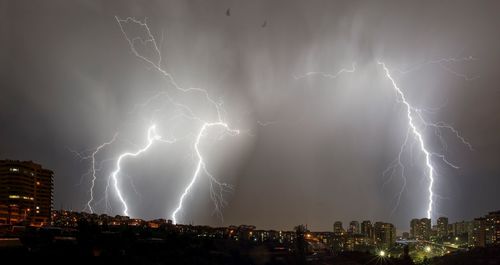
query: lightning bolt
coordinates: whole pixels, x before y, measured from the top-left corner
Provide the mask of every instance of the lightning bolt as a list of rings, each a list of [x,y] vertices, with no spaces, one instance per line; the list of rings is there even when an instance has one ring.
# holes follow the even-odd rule
[[[356,64],[357,63],[353,62],[351,68],[343,68],[341,69],[335,73],[318,72],[314,71],[308,72],[304,74],[296,76],[293,77],[296,79],[296,80],[306,78],[312,76],[320,76],[324,78],[335,79],[341,75],[348,73],[354,73],[356,70]]]
[[[437,65],[446,71],[450,73],[467,81],[471,81],[479,78],[478,75],[471,76],[461,73],[455,71],[450,68],[446,64],[454,63],[467,62],[475,61],[478,59],[472,56],[460,58],[443,58],[431,60],[416,64],[404,70],[400,69],[396,69],[392,70],[401,74],[407,74],[422,68],[423,67],[429,65]]]
[[[201,172],[201,171],[210,178],[211,182],[210,181],[211,188],[210,190],[211,196],[215,203],[217,212],[220,212],[220,207],[217,202],[224,202],[223,198],[221,197],[221,193],[215,193],[213,189],[213,181],[220,187],[231,188],[227,184],[217,181],[213,176],[207,169],[202,155],[199,149],[199,146],[201,139],[210,127],[218,126],[223,128],[229,132],[233,134],[240,134],[239,130],[234,130],[228,127],[227,123],[219,122],[214,123],[205,123],[202,127],[197,136],[195,142],[194,147],[198,161],[196,168],[190,182],[181,195],[179,201],[177,208],[173,212],[171,216],[173,221],[173,223],[177,223],[177,217],[178,212],[182,210],[183,202],[185,198],[196,181]]]
[[[123,35],[127,41],[130,49],[135,56],[150,66],[164,77],[167,83],[172,86],[175,90],[186,93],[201,93],[215,110],[217,114],[217,119],[208,121],[197,116],[189,106],[176,102],[166,90],[158,93],[143,104],[138,106],[143,107],[148,105],[153,101],[159,100],[165,97],[167,101],[175,106],[179,114],[175,117],[183,118],[199,122],[201,126],[195,135],[193,149],[197,160],[195,168],[189,182],[180,195],[177,206],[171,214],[173,222],[177,223],[179,214],[183,209],[184,201],[201,175],[205,175],[209,179],[210,191],[210,196],[215,205],[215,210],[218,214],[225,203],[222,192],[232,189],[230,185],[219,181],[211,174],[207,168],[205,160],[200,149],[201,141],[208,133],[210,129],[216,127],[222,129],[224,134],[237,135],[240,131],[232,128],[224,121],[225,111],[222,107],[222,103],[212,99],[207,90],[200,88],[184,88],[180,86],[171,74],[162,68],[162,57],[160,49],[147,23],[130,17],[122,19],[116,16],[115,18]],[[407,99],[403,90],[398,86],[389,69],[383,62],[377,62],[383,69],[386,77],[391,83],[398,96],[397,101],[405,106],[408,125],[408,131],[404,142],[400,150],[393,171],[396,166],[401,167],[404,184],[399,193],[397,206],[406,185],[405,167],[401,160],[403,152],[407,146],[410,137],[416,139],[419,148],[425,159],[425,174],[429,180],[427,216],[431,219],[435,195],[433,189],[436,173],[432,163],[432,158],[436,157],[446,164],[454,168],[459,168],[449,161],[444,155],[430,151],[423,136],[423,131],[427,128],[434,128],[441,140],[440,130],[445,129],[450,131],[464,144],[472,150],[472,146],[450,125],[444,122],[428,123],[421,114],[424,110],[413,107]],[[156,132],[154,125],[148,128],[147,139],[147,144],[135,152],[127,152],[118,156],[114,170],[108,179],[107,191],[111,184],[115,193],[122,205],[124,215],[128,215],[129,208],[125,198],[119,186],[119,178],[122,161],[129,157],[136,157],[145,152],[157,141],[173,143],[177,140],[164,140]],[[407,70],[398,70],[402,75],[429,64],[436,64],[447,71],[466,80],[472,80],[476,78],[455,72],[444,64],[456,62],[476,60],[472,57],[457,59],[441,59],[422,63]],[[326,78],[334,79],[344,74],[356,72],[356,66],[354,62],[351,68],[344,68],[334,74],[322,72],[311,72],[298,76],[294,76],[295,79],[301,79],[313,76],[320,76]],[[98,147],[92,154],[92,179],[91,198],[87,204],[92,213],[93,190],[96,178],[95,157],[100,150],[113,142],[114,140],[105,143]],[[141,28],[144,32],[144,37],[130,37],[123,26],[133,24]],[[142,48],[151,48],[154,56],[145,56],[137,49],[137,45],[142,45]],[[269,123],[258,123],[264,127]]]
[[[426,175],[429,181],[427,191],[428,189],[428,195],[427,218],[431,218],[432,216],[434,200],[435,195],[433,189],[435,178],[435,170],[432,164],[432,157],[434,156],[439,158],[446,164],[454,168],[458,168],[458,167],[446,159],[445,155],[429,151],[423,136],[422,134],[422,130],[428,127],[433,127],[436,129],[445,129],[449,130],[464,144],[472,150],[472,145],[466,141],[464,137],[460,135],[458,131],[451,126],[443,122],[434,123],[430,123],[425,120],[422,115],[422,110],[413,107],[407,99],[402,89],[397,84],[386,64],[379,61],[378,64],[383,68],[385,75],[390,81],[398,96],[398,102],[402,103],[405,107],[409,131],[417,141],[419,147],[421,152],[425,158]],[[408,132],[400,150],[397,161],[402,170],[402,177],[405,183],[399,193],[396,208],[406,185],[405,167],[401,161],[401,157],[408,141]],[[456,60],[447,60],[441,59],[430,63],[439,63],[445,61],[458,61]],[[416,123],[416,119],[425,127],[421,130]]]
[[[205,175],[209,179],[210,191],[210,196],[215,205],[215,210],[222,218],[221,209],[226,203],[223,197],[225,191],[231,190],[231,186],[225,183],[219,181],[208,171],[205,160],[200,149],[202,140],[212,128],[218,128],[223,130],[222,134],[237,135],[240,131],[232,128],[224,121],[223,117],[226,113],[221,104],[210,97],[207,90],[200,88],[184,88],[178,85],[172,75],[162,68],[162,56],[158,45],[147,23],[129,17],[125,19],[115,17],[120,29],[128,43],[131,51],[137,57],[159,72],[172,87],[176,90],[185,93],[201,93],[204,97],[216,111],[217,118],[212,121],[205,120],[197,116],[188,105],[177,102],[172,97],[167,91],[162,91],[156,94],[144,103],[135,106],[134,110],[138,107],[144,107],[158,100],[164,100],[174,106],[177,114],[169,120],[180,118],[201,123],[200,129],[194,134],[189,134],[181,138],[189,138],[191,135],[195,137],[193,147],[197,160],[195,169],[188,184],[181,195],[177,206],[171,214],[174,223],[177,223],[179,212],[183,210],[183,204],[186,198],[193,186],[201,175]],[[181,139],[164,139],[156,132],[156,125],[151,125],[147,131],[147,139],[146,144],[134,152],[126,152],[119,155],[116,161],[114,169],[109,176],[105,192],[105,198],[109,209],[111,209],[108,198],[108,191],[112,189],[122,206],[124,215],[129,216],[129,208],[125,194],[120,188],[120,176],[122,169],[122,165],[126,158],[133,158],[139,156],[150,149],[156,142],[163,142],[171,144],[176,142]],[[91,197],[86,206],[93,212],[91,204],[94,199],[94,189],[96,178],[96,155],[105,147],[115,141],[116,134],[111,141],[104,143],[95,149],[90,156],[92,159],[92,183],[90,191]],[[129,37],[124,26],[130,23],[139,26],[143,31],[145,37]],[[158,59],[156,60],[146,56],[140,53],[137,47],[140,44],[144,48],[150,47]],[[158,109],[153,112],[157,113],[162,109]]]
[[[128,157],[136,157],[145,152],[152,146],[155,140],[161,140],[161,136],[156,133],[156,124],[149,127],[147,134],[147,144],[142,148],[135,152],[127,152],[120,155],[117,160],[115,170],[111,173],[110,177],[112,180],[114,189],[117,196],[123,206],[123,214],[128,217],[128,206],[125,200],[119,187],[118,176],[121,170],[121,164],[122,160]],[[165,140],[166,142],[171,143],[175,142],[175,140]]]
[[[91,205],[94,199],[94,192],[95,182],[97,178],[96,175],[96,155],[105,147],[111,144],[115,141],[118,134],[115,134],[111,140],[102,144],[99,146],[92,152],[91,157],[91,169],[92,175],[91,186],[89,191],[90,195],[89,201],[87,202],[87,206],[91,213],[95,213]]]
[[[422,133],[426,128],[434,128],[445,150],[447,146],[441,134],[441,130],[448,130],[463,144],[469,148],[469,150],[473,150],[472,145],[452,126],[442,121],[433,123],[425,120],[421,112],[429,110],[416,108],[410,104],[405,95],[404,91],[398,86],[389,69],[384,62],[378,62],[384,71],[385,77],[390,80],[393,88],[396,92],[398,97],[397,101],[405,106],[408,128],[406,135],[396,158],[391,164],[383,173],[384,177],[390,172],[389,177],[383,185],[384,186],[391,180],[396,172],[397,168],[401,168],[401,177],[403,181],[401,188],[397,194],[396,204],[392,210],[392,215],[398,207],[407,182],[406,169],[402,159],[406,148],[408,147],[410,138],[416,139],[418,147],[425,158],[425,174],[429,181],[427,189],[428,193],[427,217],[431,218],[433,210],[434,198],[436,195],[433,190],[436,173],[432,163],[432,158],[435,157],[447,165],[458,170],[458,166],[447,160],[443,154],[429,151]],[[413,66],[405,70],[396,69],[395,71],[401,74],[406,74],[428,65],[437,65],[454,75],[468,81],[478,78],[479,76],[472,77],[452,70],[443,64],[448,63],[452,63],[473,61],[477,58],[470,56],[462,58],[443,58],[424,62]],[[335,73],[317,72],[308,72],[302,75],[294,76],[295,79],[301,79],[313,76],[319,76],[323,78],[335,79],[342,75],[349,73],[355,73],[357,64],[353,63],[351,68],[343,68]],[[412,149],[414,144],[411,144]]]

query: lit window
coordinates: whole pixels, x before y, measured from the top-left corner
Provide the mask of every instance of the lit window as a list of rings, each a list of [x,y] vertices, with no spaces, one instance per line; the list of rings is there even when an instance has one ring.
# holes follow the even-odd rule
[[[13,199],[17,199],[21,197],[18,195],[9,195],[9,198]]]
[[[40,185],[40,182],[38,181],[35,183],[38,185]]]
[[[36,209],[39,210],[40,209],[39,206],[36,206]]]
[[[10,168],[10,171],[13,172],[17,172],[20,170],[17,168]]]

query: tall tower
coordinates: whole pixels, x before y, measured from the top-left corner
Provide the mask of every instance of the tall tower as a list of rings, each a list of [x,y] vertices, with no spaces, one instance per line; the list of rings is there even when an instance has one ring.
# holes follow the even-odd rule
[[[374,231],[376,244],[380,247],[385,248],[389,248],[393,246],[395,242],[396,238],[396,229],[394,225],[390,223],[380,222],[376,222],[374,225]]]
[[[342,222],[338,221],[337,221],[334,223],[333,230],[336,235],[342,235],[344,232],[343,225],[342,227]]]
[[[447,237],[449,232],[448,229],[448,218],[446,217],[439,217],[437,220],[437,234],[440,239]]]
[[[431,219],[427,218],[424,218],[420,219],[420,229],[421,234],[419,239],[429,240],[432,232],[431,221]],[[418,239],[418,236],[417,237]]]
[[[351,221],[349,225],[348,233],[349,232],[351,234],[359,234],[361,233],[360,229],[360,225],[358,221]]]
[[[364,237],[370,239],[368,240],[372,240],[374,239],[373,226],[371,222],[372,221],[366,220],[361,223],[361,233]]]
[[[53,172],[44,168],[40,165],[30,161],[0,160],[0,223],[7,223],[11,224],[21,222],[25,222],[30,224],[39,226],[49,224],[51,219],[53,182]]]

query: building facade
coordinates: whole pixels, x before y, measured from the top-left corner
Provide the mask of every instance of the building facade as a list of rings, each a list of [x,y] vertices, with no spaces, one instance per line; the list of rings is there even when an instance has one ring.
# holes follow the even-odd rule
[[[412,219],[410,223],[410,236],[415,239],[422,240],[429,240],[432,232],[431,225],[431,220],[427,218],[423,218],[421,219]]]
[[[472,236],[469,236],[469,243],[471,246],[478,247],[485,247],[486,245],[486,240],[487,236],[486,234],[487,230],[486,230],[488,226],[486,218],[480,217],[482,218],[475,218],[473,221],[473,225]]]
[[[486,233],[486,244],[491,244],[500,245],[500,211],[496,211],[494,212],[490,212],[485,216],[487,224]]]
[[[360,225],[358,221],[351,221],[349,225],[348,233],[353,234],[360,234]]]
[[[342,222],[340,221],[336,221],[333,226],[333,228],[334,234],[339,235],[340,235],[344,234],[345,230],[343,228]]]
[[[437,220],[437,236],[442,239],[448,237],[448,218],[446,217],[439,217]]]
[[[30,161],[0,160],[0,223],[9,224],[13,224],[23,222],[33,225],[42,225],[50,223],[51,217],[53,190],[53,171],[45,169],[40,165]]]
[[[392,247],[395,243],[396,239],[396,229],[394,225],[390,223],[380,222],[376,222],[374,225],[374,233],[375,239],[377,246],[381,247],[382,248],[388,248]]]
[[[371,240],[373,240],[374,239],[373,226],[371,222],[372,221],[367,220],[363,220],[361,224],[361,234],[365,236],[367,238]]]

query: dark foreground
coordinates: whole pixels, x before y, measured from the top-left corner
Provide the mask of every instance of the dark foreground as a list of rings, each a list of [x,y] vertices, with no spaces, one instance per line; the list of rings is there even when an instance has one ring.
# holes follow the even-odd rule
[[[258,265],[291,264],[343,264],[347,265],[370,264],[415,264],[408,258],[401,258],[397,259],[377,256],[364,252],[346,252],[336,255],[327,252],[319,253],[313,253],[306,251],[300,251],[300,245],[304,243],[299,240],[292,244],[282,244],[275,242],[260,243],[244,240],[235,241],[230,239],[205,237],[194,234],[184,234],[164,232],[160,233],[155,233],[149,230],[138,230],[124,228],[117,231],[98,231],[91,229],[81,229],[63,233],[46,230],[27,230],[18,237],[0,238],[0,264],[9,261],[13,261],[17,264],[48,262],[52,264],[64,263],[69,264],[193,264],[254,264]],[[474,249],[466,252],[456,252],[447,256],[426,260],[420,264],[453,265],[500,264],[500,248],[496,247]]]

